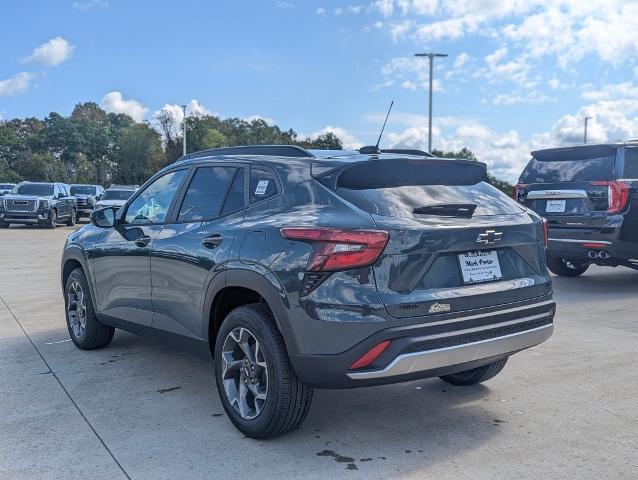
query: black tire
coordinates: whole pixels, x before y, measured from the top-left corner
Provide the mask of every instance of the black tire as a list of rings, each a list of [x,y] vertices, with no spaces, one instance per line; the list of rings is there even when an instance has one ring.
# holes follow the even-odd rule
[[[47,228],[51,229],[55,229],[57,225],[57,211],[54,209],[52,209],[49,214],[49,216],[48,220],[46,224]]]
[[[95,313],[89,288],[84,272],[80,267],[72,271],[67,280],[64,291],[65,307],[65,316],[70,337],[77,347],[83,350],[91,350],[106,347],[111,341],[113,337],[115,329],[100,322]],[[72,311],[75,311],[77,316],[77,303],[74,308],[74,284],[79,284],[84,295],[84,299],[85,325],[84,330],[80,333],[72,326]]]
[[[270,311],[264,304],[252,304],[235,308],[223,321],[215,343],[215,357],[214,361],[216,383],[222,404],[229,418],[236,428],[249,437],[258,439],[275,437],[292,431],[298,428],[308,414],[313,394],[312,388],[300,382],[291,366],[283,340]],[[222,352],[227,338],[239,329],[247,330],[259,344],[260,351],[266,366],[267,377],[266,398],[260,411],[255,418],[245,419],[240,413],[238,408],[232,405],[224,385]],[[226,382],[235,382],[229,377]],[[240,379],[236,384],[242,383]],[[255,399],[253,405],[257,404]]]
[[[72,209],[69,220],[66,223],[67,226],[75,226],[76,224],[76,210],[74,209]]]
[[[441,376],[441,380],[456,386],[468,386],[478,384],[486,381],[494,377],[503,369],[507,362],[508,357],[504,358],[504,359],[473,369],[454,374]]]
[[[589,267],[589,263],[583,263],[585,264],[569,261],[558,257],[554,257],[547,255],[547,268],[553,273],[560,276],[575,277],[582,275]]]

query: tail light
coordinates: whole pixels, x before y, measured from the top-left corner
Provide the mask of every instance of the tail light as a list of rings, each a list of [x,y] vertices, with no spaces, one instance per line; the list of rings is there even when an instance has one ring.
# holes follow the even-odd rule
[[[524,184],[520,183],[513,187],[512,198],[518,201],[521,193],[528,188],[528,184]]]
[[[630,197],[631,189],[629,185],[622,181],[599,181],[590,183],[593,185],[598,186],[608,186],[608,206],[607,213],[618,213],[623,211],[627,205]]]
[[[347,230],[323,228],[287,227],[281,229],[282,238],[307,242],[313,244],[313,251],[307,269],[312,272],[327,272],[347,270],[368,266],[374,264],[384,250],[389,238],[388,232],[379,230]]]
[[[545,248],[549,247],[548,246],[549,237],[548,228],[548,222],[546,218],[542,219],[543,239]]]

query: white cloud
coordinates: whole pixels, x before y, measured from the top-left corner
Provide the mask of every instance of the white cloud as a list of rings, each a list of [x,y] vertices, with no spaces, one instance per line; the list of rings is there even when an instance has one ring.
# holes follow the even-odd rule
[[[244,117],[243,120],[250,122],[257,120],[261,120],[268,124],[269,125],[275,125],[275,121],[271,118],[262,116],[257,114],[254,114],[247,117]]]
[[[470,56],[467,53],[463,52],[457,56],[454,62],[453,67],[457,69],[463,66],[468,60]]]
[[[497,106],[503,105],[526,104],[532,104],[545,103],[553,100],[552,98],[536,90],[532,90],[524,93],[512,92],[514,93],[501,93],[494,96],[492,100],[492,103]]]
[[[183,121],[184,118],[182,105],[178,104],[166,104],[160,109],[155,111],[152,116],[152,124],[158,127],[157,118],[161,113],[168,113],[174,120],[174,130],[180,130],[180,125]],[[192,99],[187,103],[186,116],[198,116],[209,115],[218,116],[216,113],[209,110],[198,101],[196,99]],[[244,119],[245,120],[250,121],[250,119],[258,117],[255,115]],[[267,121],[271,119],[264,118]]]
[[[334,15],[338,16],[342,14],[343,13],[343,9],[340,7],[336,7],[333,11]]]
[[[0,97],[17,94],[24,93],[30,88],[32,82],[37,76],[36,74],[29,72],[21,72],[5,80],[0,80]]]
[[[121,113],[129,115],[137,122],[141,122],[148,111],[148,109],[139,101],[132,99],[125,99],[121,92],[113,91],[106,94],[102,99],[101,105],[104,110],[111,113]]]
[[[407,80],[400,85],[405,89],[410,90],[414,90],[416,89],[416,85],[414,82]]]
[[[62,37],[58,36],[37,47],[30,56],[24,59],[24,63],[33,62],[46,66],[56,66],[70,58],[75,47]]]
[[[108,0],[87,0],[83,1],[77,0],[72,3],[74,9],[85,11],[89,11],[95,8],[100,7],[108,7]]]
[[[315,11],[316,14],[320,16],[325,16],[326,14],[326,12],[324,8],[317,8]]]
[[[281,0],[279,0],[276,2],[276,6],[279,8],[293,8],[294,6],[294,4],[290,2]]]
[[[394,11],[394,0],[378,0],[372,3],[372,7],[377,11],[384,17],[389,17],[393,15]]]
[[[348,8],[349,11],[354,14],[360,14],[363,8],[361,5],[349,5]]]
[[[552,77],[547,83],[550,88],[555,91],[561,89],[563,86],[561,82],[557,77]]]
[[[322,129],[311,134],[310,137],[314,138],[320,135],[328,133],[332,133],[342,142],[344,150],[355,150],[360,148],[364,145],[356,138],[356,136],[343,128],[339,127],[326,126]]]

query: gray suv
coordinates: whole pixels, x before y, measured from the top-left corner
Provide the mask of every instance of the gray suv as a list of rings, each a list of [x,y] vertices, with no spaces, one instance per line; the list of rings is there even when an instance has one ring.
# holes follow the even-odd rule
[[[77,217],[77,203],[75,197],[71,196],[68,184],[58,183],[36,182],[21,182],[10,192],[0,198],[0,228],[7,228],[12,224],[35,225],[45,226],[49,228],[55,228],[61,222],[65,222],[69,226],[75,225]]]
[[[436,377],[454,385],[471,385],[488,380],[501,371],[510,355],[545,341],[552,335],[555,306],[545,260],[544,225],[540,217],[487,184],[484,163],[432,158],[423,153],[384,152],[368,148],[364,152],[310,151],[291,146],[265,146],[219,149],[190,154],[156,174],[123,207],[94,211],[90,224],[69,236],[62,258],[62,277],[68,329],[73,342],[83,350],[108,346],[117,327],[128,330],[214,360],[215,379],[223,406],[233,424],[250,438],[274,437],[297,428],[308,414],[314,388],[352,388]]]

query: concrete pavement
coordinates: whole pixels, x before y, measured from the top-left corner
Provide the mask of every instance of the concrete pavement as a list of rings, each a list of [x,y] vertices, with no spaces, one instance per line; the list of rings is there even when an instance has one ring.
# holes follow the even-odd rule
[[[53,231],[30,228],[14,228],[0,231],[0,479],[74,478],[119,479],[279,478],[418,479],[637,478],[638,400],[638,271],[594,268],[578,279],[554,278],[558,308],[555,335],[549,342],[513,357],[500,375],[481,387],[455,388],[435,379],[391,386],[339,391],[317,390],[308,419],[297,432],[268,442],[244,438],[225,417],[215,389],[211,364],[144,338],[118,331],[110,347],[94,352],[81,352],[68,340],[59,281],[59,258],[69,227]]]

